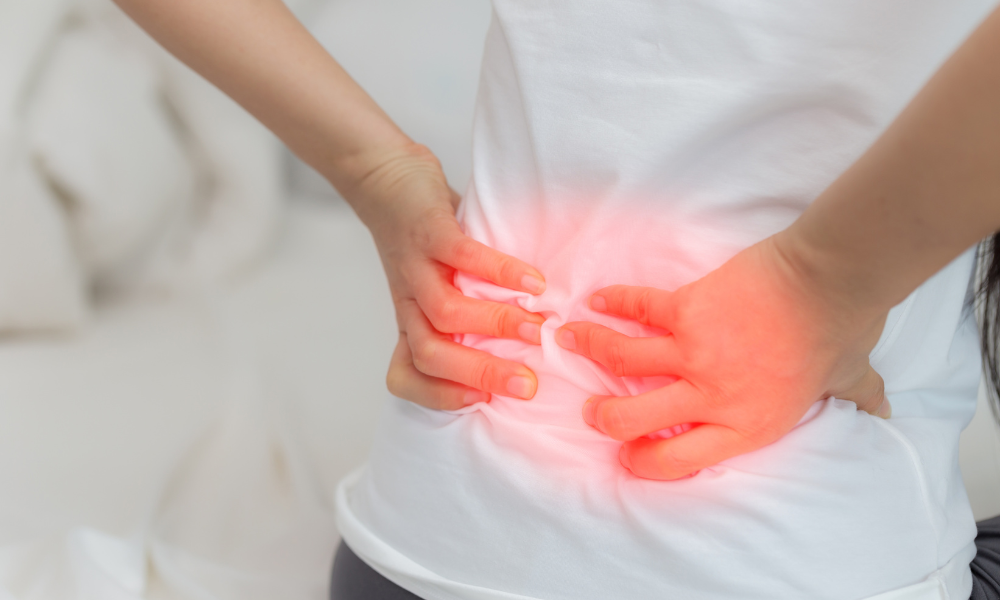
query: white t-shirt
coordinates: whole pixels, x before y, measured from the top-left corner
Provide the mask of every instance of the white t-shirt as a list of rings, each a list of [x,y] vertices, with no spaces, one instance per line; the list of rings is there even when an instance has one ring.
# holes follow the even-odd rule
[[[586,300],[597,288],[616,283],[674,289],[703,275],[740,250],[786,227],[867,148],[995,3],[983,0],[770,0],[494,0],[494,17],[487,39],[474,133],[473,179],[459,214],[469,236],[538,267],[547,279],[547,291],[537,298],[461,275],[457,280],[466,295],[517,304],[547,317],[540,346],[467,334],[461,342],[528,365],[539,376],[538,394],[529,402],[500,397],[455,413],[430,411],[395,398],[389,404],[367,469],[346,480],[338,491],[338,518],[343,536],[355,552],[386,576],[428,600],[512,598],[594,600],[625,598],[858,599],[888,593],[885,598],[968,598],[975,527],[957,464],[958,439],[976,406],[979,360],[975,325],[966,308],[973,253],[968,251],[922,286],[891,313],[871,361],[885,380],[894,414],[884,422],[837,398],[817,403],[794,430],[772,445],[671,483],[638,479],[617,462],[619,444],[585,425],[582,403],[593,394],[632,395],[664,384],[661,378],[621,378],[554,343],[553,331],[568,320],[593,320],[634,336],[648,333],[639,324],[591,312]]]

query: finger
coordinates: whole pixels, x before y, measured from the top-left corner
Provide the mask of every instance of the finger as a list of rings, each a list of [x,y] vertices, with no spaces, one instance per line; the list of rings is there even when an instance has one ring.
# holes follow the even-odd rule
[[[503,287],[537,295],[545,292],[545,280],[539,271],[522,261],[487,246],[463,234],[457,226],[451,233],[435,237],[429,249],[429,255],[436,260],[463,272],[483,278]]]
[[[583,409],[585,422],[614,439],[623,441],[632,440],[663,429],[689,423],[703,423],[709,418],[700,393],[684,379],[647,393],[626,397],[593,397],[586,402]]]
[[[466,297],[454,287],[451,282],[437,275],[414,279],[414,291],[418,304],[435,329],[444,333],[471,333],[509,339],[517,339],[540,345],[540,329],[545,320],[543,316],[512,305]]]
[[[714,465],[728,458],[751,451],[753,447],[743,435],[725,426],[713,424],[701,424],[684,433],[667,439],[658,439],[640,438],[623,445],[620,455],[621,463],[636,475],[647,479],[670,480],[682,478],[696,473],[700,470]]]
[[[670,303],[671,293],[664,290],[646,287],[616,285],[601,289],[591,296],[589,304],[592,309],[598,312],[604,312],[635,320],[641,323],[669,329],[668,325],[671,323],[670,312]]]
[[[652,376],[676,374],[678,364],[676,346],[673,336],[662,336],[635,338],[627,336],[603,326],[586,322],[573,322],[565,325],[556,331],[555,340],[561,347],[592,359],[607,368],[619,377],[632,376]]]
[[[489,402],[491,394],[453,382],[428,376],[418,371],[413,365],[411,352],[405,334],[401,334],[391,360],[386,382],[389,392],[400,398],[431,409],[442,410],[455,410],[479,402]]]
[[[456,343],[447,336],[436,331],[419,311],[408,310],[405,322],[407,337],[414,367],[424,375],[456,382],[488,393],[530,400],[537,388],[537,380],[533,372],[521,364],[496,357],[488,353]]]
[[[845,393],[835,394],[836,397],[857,403],[858,409],[886,419],[891,416],[891,405],[886,396],[884,381],[880,375],[869,365],[865,373],[856,385]]]

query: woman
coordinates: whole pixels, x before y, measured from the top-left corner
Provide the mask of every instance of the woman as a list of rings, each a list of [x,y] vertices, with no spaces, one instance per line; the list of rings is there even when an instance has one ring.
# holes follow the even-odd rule
[[[957,438],[973,413],[980,363],[969,288],[976,242],[1000,228],[1000,71],[1000,14],[987,2],[662,2],[652,0],[551,2],[498,0],[487,42],[475,129],[473,183],[462,202],[449,190],[433,156],[404,136],[276,1],[118,0],[154,37],[248,108],[339,189],[374,234],[393,292],[401,334],[387,381],[398,401],[391,403],[367,470],[346,480],[338,493],[338,519],[344,539],[334,574],[334,597],[515,598],[891,598],[992,597],[1000,569],[985,534],[974,570],[976,530],[957,468]]]

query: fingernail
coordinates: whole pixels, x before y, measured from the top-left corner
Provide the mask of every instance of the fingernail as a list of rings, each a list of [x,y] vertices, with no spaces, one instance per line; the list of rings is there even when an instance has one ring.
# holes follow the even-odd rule
[[[620,463],[627,469],[631,470],[631,465],[626,446],[622,445],[620,449],[619,456]]]
[[[558,345],[567,350],[575,350],[577,346],[575,336],[573,332],[565,329],[560,329],[556,331],[555,339]]]
[[[886,399],[879,408],[878,412],[878,416],[884,419],[890,418],[892,411],[890,402]]]
[[[586,402],[583,408],[583,417],[585,422],[591,427],[595,427],[595,415],[597,402],[595,398],[589,398]]]
[[[476,390],[471,390],[466,392],[463,398],[464,405],[467,406],[481,402],[489,402],[491,394]]]
[[[509,379],[507,383],[507,391],[513,396],[524,399],[528,399],[532,397],[534,393],[534,383],[530,378],[522,376],[514,376]]]
[[[518,326],[518,335],[524,340],[536,344],[540,344],[540,326],[541,325],[529,322],[524,322]]]
[[[593,310],[599,312],[607,312],[607,304],[606,299],[602,296],[595,295],[590,298],[589,306]]]
[[[545,282],[542,280],[532,275],[524,275],[521,280],[521,284],[524,289],[533,294],[542,294],[545,290]]]

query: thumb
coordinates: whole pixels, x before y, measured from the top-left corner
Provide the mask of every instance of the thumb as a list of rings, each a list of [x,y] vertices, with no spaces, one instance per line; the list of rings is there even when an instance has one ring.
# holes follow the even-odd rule
[[[885,394],[884,380],[869,364],[866,371],[862,377],[853,387],[843,394],[836,394],[837,397],[854,402],[859,409],[887,420],[891,415],[891,406]]]

